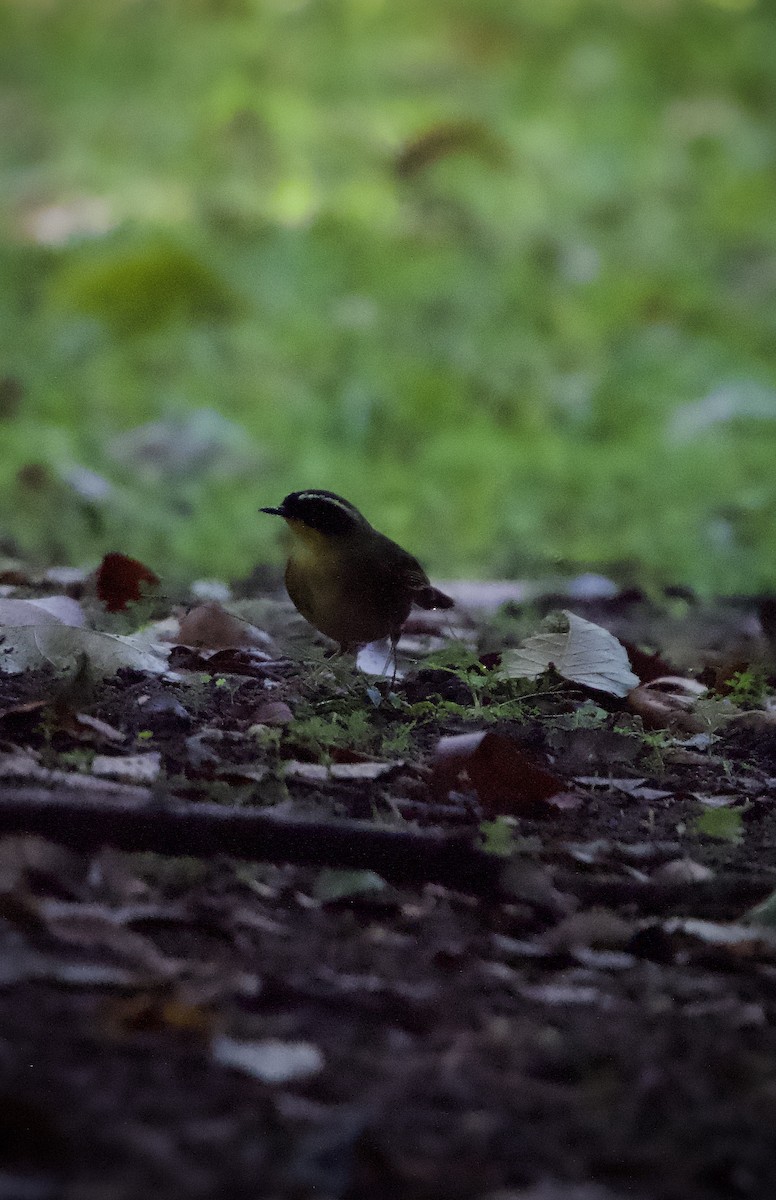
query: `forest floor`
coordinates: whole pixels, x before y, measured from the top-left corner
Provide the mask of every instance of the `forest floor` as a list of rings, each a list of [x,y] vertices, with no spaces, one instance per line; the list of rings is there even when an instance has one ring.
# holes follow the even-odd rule
[[[776,888],[776,734],[772,603],[745,599],[703,605],[690,596],[608,591],[593,580],[560,596],[532,595],[515,585],[459,585],[455,614],[424,614],[408,624],[397,678],[364,675],[343,661],[328,661],[282,597],[242,602],[236,626],[211,603],[183,620],[157,604],[154,635],[120,633],[120,602],[80,578],[7,571],[0,601],[0,942],[0,1196],[20,1200],[274,1200],[626,1200],[728,1200],[776,1195],[776,919],[767,899]],[[557,608],[614,633],[641,682],[624,678],[610,639],[551,649],[553,666],[526,682],[511,657]],[[126,656],[113,674],[100,657],[109,643]],[[567,636],[563,620],[546,637]]]

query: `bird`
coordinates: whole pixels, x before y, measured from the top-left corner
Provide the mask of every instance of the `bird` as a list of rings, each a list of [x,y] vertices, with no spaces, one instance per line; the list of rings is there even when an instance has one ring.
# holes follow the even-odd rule
[[[292,538],[285,573],[286,589],[296,608],[313,627],[338,644],[342,653],[354,653],[365,644],[389,637],[394,654],[401,630],[414,604],[425,609],[450,609],[455,601],[433,586],[418,560],[385,535],[376,530],[354,505],[336,493],[319,488],[290,492],[278,507],[263,507],[259,511],[284,518]]]

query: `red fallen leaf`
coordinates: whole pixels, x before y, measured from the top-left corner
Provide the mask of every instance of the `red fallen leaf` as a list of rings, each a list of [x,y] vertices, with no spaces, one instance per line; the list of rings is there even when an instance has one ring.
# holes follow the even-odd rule
[[[160,581],[154,572],[137,560],[116,552],[111,552],[105,555],[96,572],[96,585],[98,597],[109,612],[124,611],[130,602],[138,602],[141,598],[141,585],[157,586]]]
[[[477,793],[484,812],[488,816],[507,814],[531,817],[547,815],[553,807],[570,807],[561,797],[570,795],[564,791],[564,781],[547,770],[510,738],[500,733],[480,732],[440,738],[432,768],[431,790],[435,799],[443,800],[464,775]],[[561,802],[555,805],[553,797]]]

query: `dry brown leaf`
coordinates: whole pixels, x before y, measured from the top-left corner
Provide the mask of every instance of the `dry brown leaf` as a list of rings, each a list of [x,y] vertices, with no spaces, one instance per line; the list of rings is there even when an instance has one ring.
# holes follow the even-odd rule
[[[253,715],[253,720],[256,726],[282,726],[290,723],[294,720],[294,715],[291,709],[284,701],[267,701],[259,705]]]
[[[179,999],[167,997],[154,992],[142,991],[133,995],[118,998],[109,1005],[106,1016],[111,1030],[115,1033],[151,1032],[156,1033],[173,1032],[209,1037],[213,1031],[214,1013],[211,1009]]]
[[[633,932],[633,926],[613,911],[603,908],[595,908],[569,915],[545,934],[542,940],[546,947],[555,951],[567,951],[581,946],[611,949],[620,949],[627,944]]]
[[[266,650],[272,650],[272,640],[266,632],[228,612],[217,602],[213,601],[194,608],[180,619],[179,639],[182,644],[205,649],[221,649],[257,647]]]
[[[69,731],[82,740],[101,740],[116,743],[125,741],[125,735],[119,730],[98,718],[86,713],[75,713],[72,717]]]
[[[564,781],[543,767],[512,739],[500,733],[481,732],[457,735],[440,739],[432,766],[431,792],[435,799],[443,801],[463,777],[477,793],[484,812],[489,816],[504,814],[534,816],[551,811],[551,801],[564,791]]]
[[[218,650],[199,650],[183,645],[177,645],[172,648],[170,655],[170,666],[176,671],[184,670],[208,673],[212,675],[238,675],[256,678],[265,678],[267,674],[267,663],[272,661],[272,655],[257,647],[243,648],[230,648]]]
[[[770,710],[751,710],[738,713],[730,719],[729,726],[734,726],[738,730],[746,730],[747,732],[767,734],[773,736],[776,732],[776,711]]]
[[[635,688],[628,694],[628,703],[631,709],[639,715],[648,729],[671,729],[692,734],[702,732],[706,729],[706,722],[692,711],[695,704],[707,691],[706,687],[694,680],[678,676],[663,676]]]
[[[35,700],[30,702],[12,705],[0,710],[0,720],[11,719],[17,717],[23,716],[40,711],[46,707],[48,701],[44,700]]]

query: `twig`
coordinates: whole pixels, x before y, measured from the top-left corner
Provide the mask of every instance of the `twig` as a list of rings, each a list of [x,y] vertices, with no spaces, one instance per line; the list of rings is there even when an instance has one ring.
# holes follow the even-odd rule
[[[638,880],[616,876],[597,876],[565,871],[554,873],[553,880],[557,888],[574,894],[582,903],[612,906],[630,905],[642,913],[703,916],[708,919],[730,919],[741,914],[776,889],[776,872],[764,872],[750,875],[731,874],[704,881],[686,881]]]
[[[514,879],[504,887],[504,859],[481,850],[473,841],[473,831],[454,832],[389,828],[363,821],[335,819],[323,821],[286,818],[260,808],[236,808],[205,803],[158,800],[151,791],[128,787],[126,798],[116,794],[115,790],[84,795],[72,788],[0,787],[0,834],[23,833],[38,834],[78,850],[89,851],[108,844],[129,852],[150,851],[165,855],[212,857],[223,854],[246,860],[373,870],[395,883],[438,883],[476,896],[515,896]],[[646,881],[547,869],[546,887],[529,886],[525,898],[552,909],[551,893],[571,893],[584,904],[630,905],[643,913],[699,914],[712,919],[737,915],[776,888],[776,874],[732,875],[700,882]]]
[[[504,861],[474,846],[471,833],[458,834],[389,828],[361,821],[337,819],[322,821],[283,818],[259,808],[235,808],[205,803],[159,802],[149,790],[147,804],[137,804],[137,787],[129,804],[112,794],[82,796],[67,788],[0,788],[0,833],[35,833],[79,850],[93,850],[107,844],[129,851],[152,851],[160,854],[211,858],[222,853],[241,859],[372,870],[397,883],[437,882],[473,894],[497,893]]]

